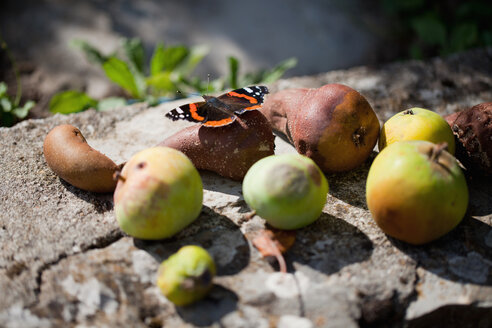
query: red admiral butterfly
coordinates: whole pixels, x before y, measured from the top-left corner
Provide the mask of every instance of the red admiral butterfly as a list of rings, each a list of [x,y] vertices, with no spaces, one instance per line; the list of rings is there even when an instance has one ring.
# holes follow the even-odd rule
[[[205,101],[187,104],[176,108],[167,113],[166,116],[174,121],[180,119],[201,123],[205,126],[212,127],[217,127],[230,124],[235,121],[238,115],[250,110],[259,109],[263,103],[264,95],[269,93],[267,87],[263,86],[252,86],[234,90],[217,97],[203,95]]]

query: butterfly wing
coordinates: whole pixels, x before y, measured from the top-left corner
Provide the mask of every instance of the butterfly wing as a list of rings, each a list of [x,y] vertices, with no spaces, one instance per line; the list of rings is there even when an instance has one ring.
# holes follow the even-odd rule
[[[205,106],[207,102],[195,102],[197,103],[192,103],[180,106],[168,112],[165,116],[173,120],[173,121],[180,120],[185,120],[193,122],[203,122],[207,120],[207,114]]]
[[[216,109],[211,106],[206,102],[198,102],[194,103],[186,104],[173,109],[164,115],[174,121],[179,120],[188,120],[186,121],[201,123],[206,126],[214,127],[226,125],[231,123],[235,120],[235,116],[220,111]]]
[[[259,109],[264,100],[264,96],[269,93],[267,86],[250,86],[230,91],[218,97],[218,100],[226,104],[237,114],[241,114],[249,110]]]

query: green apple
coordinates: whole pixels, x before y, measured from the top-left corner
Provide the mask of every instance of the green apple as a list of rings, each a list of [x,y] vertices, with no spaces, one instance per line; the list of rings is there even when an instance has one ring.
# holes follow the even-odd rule
[[[216,268],[213,260],[206,250],[198,246],[190,245],[181,248],[161,264],[158,271],[157,284],[161,291],[170,301],[179,306],[184,306],[195,302],[205,297],[213,285],[212,280],[216,273]]]
[[[198,172],[189,159],[181,152],[171,148],[163,147],[154,147],[142,151],[133,156],[125,165],[120,173],[114,196],[115,215],[121,229],[128,234],[137,238],[154,240],[171,237],[195,220],[201,212],[203,193],[202,181]]]
[[[466,181],[462,171],[454,157],[444,150],[445,144],[438,145],[425,141],[403,141],[389,145],[376,157],[369,171],[366,186],[366,198],[368,207],[377,225],[387,234],[397,239],[413,244],[423,244],[439,238],[454,228],[464,217],[468,203],[468,190]]]
[[[411,140],[423,140],[435,143],[441,143],[446,142],[448,145],[448,152],[454,155],[455,149],[455,139],[452,131],[449,125],[443,117],[432,111],[421,108],[412,108],[401,112],[393,116],[383,125],[380,136],[378,146],[380,151],[388,145],[398,141]]]
[[[328,191],[328,182],[318,166],[308,157],[297,154],[285,154],[263,158],[254,164],[248,171],[243,182],[243,193],[245,202],[272,226],[281,229],[298,229],[311,223],[319,217],[325,204]]]

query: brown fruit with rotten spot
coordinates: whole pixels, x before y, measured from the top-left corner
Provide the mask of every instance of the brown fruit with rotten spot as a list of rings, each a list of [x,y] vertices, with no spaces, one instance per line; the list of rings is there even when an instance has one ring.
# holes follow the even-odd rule
[[[468,109],[446,116],[445,118],[452,130],[456,138],[456,158],[461,161],[467,169],[466,172],[482,175],[492,176],[492,102],[475,105]]]
[[[43,148],[44,156],[49,167],[62,179],[74,186],[87,191],[104,193],[114,191],[117,182],[113,179],[114,172],[118,170],[119,166],[106,156],[93,148],[89,145],[79,129],[71,125],[65,124],[57,126],[50,131],[44,141]]]
[[[236,180],[242,180],[249,168],[258,160],[274,153],[274,138],[269,122],[259,111],[255,110],[242,114],[231,124],[220,127],[207,127],[200,125],[195,125],[182,130],[163,141],[159,145],[173,148],[182,152],[188,156],[196,168],[213,171],[222,176]]]
[[[355,90],[347,86],[339,84],[329,84],[316,89],[291,89],[283,90],[269,96],[264,103],[262,111],[268,119],[274,129],[284,134],[295,147],[298,152],[313,159],[324,172],[341,172],[353,169],[362,164],[370,155],[378,139],[380,128],[379,121],[373,109],[364,97]]]

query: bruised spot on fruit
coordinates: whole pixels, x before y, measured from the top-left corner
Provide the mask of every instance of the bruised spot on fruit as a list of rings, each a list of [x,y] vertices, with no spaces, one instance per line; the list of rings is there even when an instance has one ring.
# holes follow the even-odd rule
[[[298,147],[298,152],[301,154],[306,154],[307,150],[307,145],[305,141],[303,140],[299,140]]]
[[[287,195],[293,199],[302,197],[309,192],[309,182],[305,177],[305,173],[301,169],[288,165],[284,164],[282,165],[277,165],[272,167],[267,177],[266,185],[271,186],[270,191],[272,195]]]
[[[155,202],[160,203],[161,201],[169,197],[168,196],[170,191],[170,189],[169,185],[163,182],[161,182],[156,190],[154,197],[152,197],[152,202]]]
[[[139,169],[142,169],[146,167],[147,163],[145,162],[141,162],[137,164],[137,168]]]
[[[321,175],[317,167],[313,165],[308,165],[307,168],[308,172],[316,186],[318,186],[319,187],[321,183]]]
[[[197,288],[203,288],[210,285],[212,282],[213,276],[209,269],[207,267],[200,275],[196,276],[191,276],[186,278],[181,282],[180,286],[183,290],[188,291],[192,291]]]
[[[366,130],[364,126],[357,128],[354,132],[352,136],[352,140],[356,147],[359,147],[365,145],[365,142]]]

